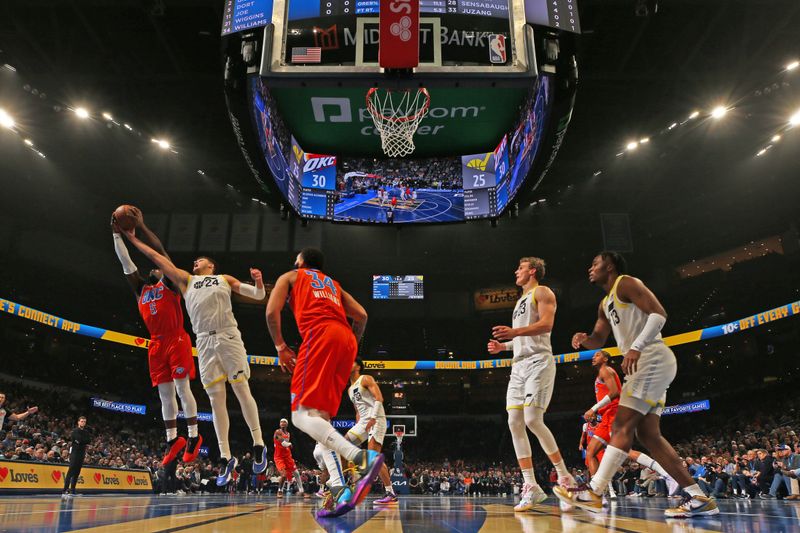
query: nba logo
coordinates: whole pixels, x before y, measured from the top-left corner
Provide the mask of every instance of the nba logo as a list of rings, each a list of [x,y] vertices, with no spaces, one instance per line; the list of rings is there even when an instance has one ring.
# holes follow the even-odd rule
[[[492,34],[489,39],[489,59],[492,64],[505,64],[507,59],[506,48],[506,36],[501,34]]]

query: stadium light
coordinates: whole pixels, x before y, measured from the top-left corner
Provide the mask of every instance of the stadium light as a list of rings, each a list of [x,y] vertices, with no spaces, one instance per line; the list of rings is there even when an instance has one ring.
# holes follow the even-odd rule
[[[156,144],[162,149],[166,150],[170,148],[170,143],[165,140],[161,139],[157,139],[153,138],[151,141]]]
[[[24,139],[23,143],[30,147],[32,147],[34,143],[29,139]]]
[[[800,125],[800,110],[798,110],[791,116],[789,120],[789,124],[792,126],[796,126]]]
[[[758,157],[759,157],[766,153],[767,149],[766,148],[762,148],[756,155]]]
[[[790,71],[797,69],[800,65],[800,61],[795,60],[786,65],[785,70]]]
[[[781,139],[781,135],[777,134],[775,134],[771,139],[772,143],[777,142]]]
[[[89,118],[89,111],[83,107],[79,107],[74,110],[74,111],[77,117],[81,119],[85,119]]]
[[[13,129],[15,122],[13,118],[4,110],[0,108],[0,126],[7,129]]]
[[[728,110],[726,107],[722,106],[716,106],[711,112],[711,117],[718,120],[722,118],[727,114]]]
[[[129,124],[125,123],[124,126],[127,130],[132,131],[132,127]]]
[[[672,123],[669,127],[668,125],[668,130],[671,130],[677,127],[678,125],[678,123]]]
[[[650,141],[649,137],[644,137],[639,140],[640,145],[641,144],[644,144],[649,142]]]
[[[638,146],[638,142],[634,141],[632,141],[628,143],[627,142],[626,149],[630,151],[635,150]]]
[[[103,118],[108,121],[113,121],[113,117],[110,113],[106,112],[103,112],[102,115]]]
[[[695,110],[689,115],[688,119],[690,119],[690,120],[698,117],[700,113],[696,110]]]

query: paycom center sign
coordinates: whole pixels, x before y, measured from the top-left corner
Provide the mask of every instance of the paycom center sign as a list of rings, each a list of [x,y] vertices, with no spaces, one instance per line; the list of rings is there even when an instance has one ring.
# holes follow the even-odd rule
[[[419,141],[414,156],[441,154],[456,155],[491,150],[516,121],[519,106],[527,91],[516,88],[468,89],[437,89],[431,89],[431,104],[427,115],[422,121],[414,138]],[[338,89],[274,89],[272,91],[281,116],[291,132],[306,146],[318,152],[345,155],[381,155],[380,138],[366,105],[364,89]]]

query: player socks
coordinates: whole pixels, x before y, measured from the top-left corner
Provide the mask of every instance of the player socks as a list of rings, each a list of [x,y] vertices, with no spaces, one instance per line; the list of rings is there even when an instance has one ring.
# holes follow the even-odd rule
[[[665,478],[672,477],[665,471],[661,465],[649,456],[641,452],[636,460],[639,464],[647,468],[649,468],[657,472],[661,476]]]
[[[533,486],[537,486],[537,484],[533,468],[522,469],[523,478],[525,483]]]
[[[568,477],[570,474],[564,463],[563,459],[557,463],[553,463],[553,467],[554,467],[557,473],[559,478]]]
[[[172,427],[174,428],[167,428],[166,431],[166,438],[168,442],[170,442],[177,438],[177,436],[178,432],[176,427]]]
[[[602,494],[609,482],[617,471],[620,466],[624,463],[628,456],[628,453],[618,448],[608,445],[603,458],[596,473],[592,478],[590,485],[592,491],[597,494]]]
[[[198,428],[197,424],[192,424],[187,426],[188,435],[190,438],[194,438],[198,437]]]
[[[329,474],[329,479],[328,484],[332,487],[345,485],[341,463],[339,458],[339,454],[332,450],[323,446],[322,447],[322,458]]]
[[[706,495],[705,494],[699,486],[700,485],[696,484],[696,483],[682,489],[686,492],[691,496],[695,497],[696,496],[700,496],[705,497]]]

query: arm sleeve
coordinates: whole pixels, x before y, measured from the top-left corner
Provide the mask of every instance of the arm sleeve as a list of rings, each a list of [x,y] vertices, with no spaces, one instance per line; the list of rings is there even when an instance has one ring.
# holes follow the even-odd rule
[[[655,313],[650,313],[644,327],[638,336],[631,345],[631,349],[641,352],[646,346],[652,342],[661,330],[666,322],[666,318],[662,315]]]
[[[121,235],[117,233],[113,234],[115,252],[123,268],[123,273],[126,275],[132,274],[137,271],[137,268],[131,259]]]
[[[513,341],[510,341],[503,343],[504,349],[507,351],[513,351]]]
[[[239,287],[239,291],[241,295],[249,297],[258,300],[262,300],[266,295],[266,291],[264,287],[258,288],[256,286],[245,283],[240,283]]]

